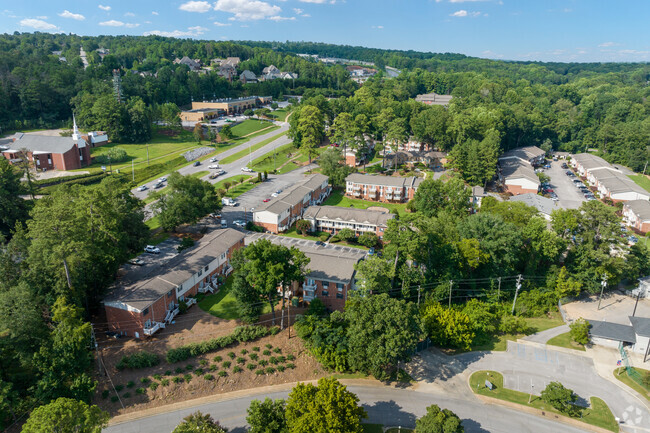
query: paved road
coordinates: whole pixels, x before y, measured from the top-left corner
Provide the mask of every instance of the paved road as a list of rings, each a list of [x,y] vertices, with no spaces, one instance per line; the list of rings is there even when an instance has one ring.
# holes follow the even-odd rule
[[[574,185],[572,181],[576,177],[570,177],[565,174],[566,170],[561,168],[562,163],[566,162],[565,160],[551,161],[551,168],[544,171],[550,178],[550,184],[558,196],[559,200],[559,206],[565,209],[576,209],[580,207],[585,200],[583,195]]]
[[[483,404],[476,399],[467,400],[441,395],[436,395],[405,389],[398,389],[387,387],[363,386],[349,386],[349,390],[357,394],[369,415],[368,422],[381,423],[386,425],[414,427],[415,419],[423,415],[427,406],[434,404],[450,409],[462,418],[465,431],[469,433],[501,432],[506,433],[533,433],[579,432],[586,431],[524,413],[497,406]],[[287,397],[288,391],[263,394],[254,394],[250,396],[226,401],[204,404],[188,409],[177,410],[109,427],[103,430],[107,433],[170,433],[183,417],[198,410],[210,414],[233,433],[242,433],[246,431],[246,410],[253,399],[262,399],[268,397],[274,399]]]

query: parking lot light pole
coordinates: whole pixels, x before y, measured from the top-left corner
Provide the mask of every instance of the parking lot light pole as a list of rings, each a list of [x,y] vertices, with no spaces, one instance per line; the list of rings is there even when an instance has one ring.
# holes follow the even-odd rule
[[[601,291],[599,299],[598,310],[602,309],[601,308],[601,303],[604,290],[607,286],[607,281],[608,277],[607,273],[604,273],[602,278],[601,285]]]

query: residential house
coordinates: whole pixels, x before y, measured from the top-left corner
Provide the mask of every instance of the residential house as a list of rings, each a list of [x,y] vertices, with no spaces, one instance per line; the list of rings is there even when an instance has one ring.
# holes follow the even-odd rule
[[[180,64],[185,65],[189,67],[191,71],[196,72],[200,71],[201,70],[201,66],[200,61],[199,59],[194,60],[189,58],[188,56],[185,56],[180,59],[175,59],[173,63],[176,64]]]
[[[284,191],[276,197],[256,208],[253,214],[253,223],[258,226],[262,227],[267,231],[273,233],[278,233],[287,230],[296,220],[301,219],[306,208],[319,204],[329,196],[331,189],[328,184],[328,177],[321,174],[314,174]]]
[[[482,199],[488,195],[486,194],[485,193],[484,188],[480,186],[473,186],[471,189],[471,195],[470,202],[472,206],[473,209],[476,210],[480,209],[482,203]]]
[[[416,96],[415,101],[423,103],[427,105],[433,105],[448,106],[450,102],[453,98],[451,95],[439,95],[435,93],[431,93],[427,94],[421,94]]]
[[[227,57],[226,59],[221,62],[221,66],[230,66],[234,68],[238,66],[241,61],[239,57]]]
[[[104,57],[110,53],[110,50],[102,47],[101,47],[95,50],[103,61]]]
[[[506,152],[499,156],[499,160],[505,160],[509,159],[522,161],[530,165],[535,166],[539,165],[543,163],[545,159],[545,151],[538,147],[534,146],[527,146],[523,147],[516,148]]]
[[[557,203],[550,199],[539,195],[534,193],[525,193],[510,198],[510,201],[518,202],[522,202],[529,206],[534,207],[539,213],[544,218],[549,221],[551,220],[551,214],[553,210],[559,209]]]
[[[240,75],[240,80],[243,84],[252,83],[256,83],[258,82],[257,77],[253,72],[249,70],[244,70]]]
[[[269,66],[264,68],[262,72],[264,76],[265,75],[279,75],[281,72],[278,68],[273,65],[271,65]]]
[[[388,221],[395,217],[393,213],[372,210],[332,206],[309,206],[303,214],[303,218],[311,223],[311,232],[326,232],[334,234],[345,228],[353,230],[357,237],[364,233],[373,233],[382,238],[387,227]]]
[[[283,245],[288,247],[295,246],[307,256],[310,260],[308,267],[310,271],[303,282],[294,282],[291,288],[292,292],[289,296],[301,298],[305,303],[317,298],[330,310],[342,311],[350,293],[355,289],[354,283],[356,274],[355,265],[366,257],[367,251],[355,248],[334,246],[335,245],[317,246],[313,241],[299,242],[292,238],[263,234],[255,234],[246,238],[246,246],[260,239],[267,239],[276,244]]]
[[[171,324],[175,317],[179,312],[179,302],[184,301],[190,304],[195,302],[189,298],[203,292],[212,292],[216,290],[218,278],[231,272],[230,259],[234,251],[245,246],[244,234],[232,229],[214,230],[206,235],[193,247],[182,252],[165,262],[148,264],[141,267],[126,265],[120,270],[117,282],[103,301],[109,328],[121,334],[138,338],[149,336]]]
[[[298,74],[294,72],[281,72],[279,76],[280,79],[289,79],[294,80],[298,79]]]
[[[412,199],[419,185],[423,180],[422,178],[412,177],[398,177],[375,175],[365,175],[357,173],[352,173],[346,179],[346,196],[353,198],[382,202],[405,202]]]
[[[646,200],[629,200],[623,206],[623,217],[625,222],[634,229],[644,234],[650,232],[650,201]]]
[[[219,68],[217,74],[222,77],[232,82],[232,78],[237,76],[237,72],[236,68],[228,64],[222,64]]]

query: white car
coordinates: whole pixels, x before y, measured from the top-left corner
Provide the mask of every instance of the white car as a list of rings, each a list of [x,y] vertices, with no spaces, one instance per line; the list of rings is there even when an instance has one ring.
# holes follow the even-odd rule
[[[167,181],[167,177],[164,176],[160,178],[159,177],[158,182],[165,182]]]
[[[272,195],[271,193],[271,197],[275,198],[276,197],[279,195],[277,193],[273,193]]]
[[[139,187],[138,186],[137,191],[141,191],[140,192],[148,190],[148,187],[145,185],[143,185]]]
[[[160,250],[159,248],[152,245],[146,245],[144,249],[145,252],[153,254],[160,254]]]
[[[237,220],[233,221],[233,224],[238,227],[245,227],[246,224],[245,223],[243,220]]]
[[[215,157],[214,157],[210,159],[209,162],[214,163],[218,162],[218,159]]]
[[[214,164],[207,167],[210,169],[218,169],[221,167],[217,164]]]
[[[254,170],[248,167],[242,167],[242,169],[241,170],[245,172],[254,172]]]

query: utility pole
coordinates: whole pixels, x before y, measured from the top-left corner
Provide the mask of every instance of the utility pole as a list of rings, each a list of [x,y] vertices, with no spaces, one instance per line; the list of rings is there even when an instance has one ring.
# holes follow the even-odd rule
[[[635,314],[638,304],[641,293],[641,289],[639,287],[639,292],[638,292],[634,308],[632,316],[633,318],[635,315]],[[645,288],[644,290],[644,298],[645,296]]]
[[[501,277],[499,277],[497,278],[498,282],[498,286],[497,303],[500,299],[500,291],[501,281]]]
[[[449,308],[451,308],[451,299],[453,283],[453,280],[450,280],[449,297]]]
[[[531,390],[530,392],[528,404],[530,404],[532,399],[532,395],[534,387],[532,380],[532,377],[531,379]]]
[[[517,279],[515,296],[513,302],[511,313],[512,314],[514,314],[516,302],[519,290],[521,289],[521,283],[522,279],[523,279],[521,274],[519,274]]]
[[[608,276],[606,272],[603,275],[601,283],[601,291],[599,299],[598,310],[602,309],[601,308],[601,304],[603,293],[607,285]]]
[[[418,289],[418,293],[417,304],[419,308],[420,302],[421,287],[419,284]]]
[[[647,160],[644,166],[643,175],[645,176],[646,169],[648,164],[648,162]]]
[[[134,159],[132,159],[132,179],[133,183],[135,181],[134,170]]]

